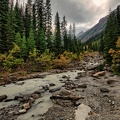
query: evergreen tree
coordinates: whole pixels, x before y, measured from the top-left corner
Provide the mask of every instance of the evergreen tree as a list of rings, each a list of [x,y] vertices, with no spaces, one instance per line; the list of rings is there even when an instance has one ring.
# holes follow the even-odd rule
[[[104,56],[105,58],[107,63],[110,64],[111,64],[112,60],[112,58],[110,54],[108,53],[111,48],[115,49],[116,45],[116,41],[118,36],[118,27],[116,15],[113,11],[109,16],[106,27],[105,37],[105,41]]]
[[[21,47],[22,39],[20,33],[18,32],[15,37],[15,42],[20,49]]]
[[[70,25],[69,29],[68,40],[68,44],[69,42],[68,47],[70,52],[73,52],[73,47],[72,40],[73,36],[72,31],[72,26]]]
[[[13,2],[11,2],[10,6],[9,4],[10,8],[8,15],[7,28],[7,38],[6,45],[7,43],[6,47],[7,45],[7,51],[12,49],[13,48],[13,44],[12,43],[14,42],[16,33],[15,32],[15,26],[16,28],[15,19],[15,13],[13,7]]]
[[[46,4],[45,9],[46,7],[45,14],[45,23],[46,21],[45,26],[45,32],[47,44],[47,48],[50,49],[51,49],[52,45],[51,37],[52,33],[51,28],[52,30],[52,13],[50,12],[52,12],[51,8],[51,4],[50,0],[46,0]]]
[[[69,43],[67,33],[67,24],[66,17],[64,15],[63,20],[61,24],[62,37],[64,45],[64,50],[70,51],[69,50]]]
[[[21,36],[22,38],[24,34],[24,25],[22,12],[23,10],[22,6],[21,5],[21,9],[19,3],[18,4],[18,0],[16,0],[15,9],[14,7],[15,15],[15,25],[16,23],[15,32],[18,33],[19,32]]]
[[[45,31],[44,29],[45,27],[44,28],[45,24],[45,7],[43,1],[44,0],[36,0],[37,16],[39,18],[37,20],[40,26],[40,28],[44,30]],[[38,25],[38,27],[39,27],[39,26]]]
[[[7,51],[7,45],[6,47],[7,43],[7,33],[6,35],[7,31],[7,27],[8,13],[8,7],[9,1],[7,0],[1,0],[0,3],[0,52],[5,53],[3,52]]]
[[[118,6],[117,9],[117,16],[118,28],[118,36],[120,36],[120,6]]]
[[[60,21],[59,14],[57,11],[55,18],[55,34],[54,43],[54,47],[56,55],[58,55],[63,52],[62,49],[62,43],[61,36],[60,25]]]
[[[31,51],[33,51],[35,47],[35,42],[34,35],[33,28],[31,27],[28,39],[27,40],[27,45],[28,53]]]
[[[37,13],[35,3],[33,4],[32,15],[32,21],[34,34],[34,38],[36,38],[36,34],[37,24],[37,15],[36,17]]]
[[[37,50],[40,52],[38,53],[42,53],[47,49],[46,40],[45,42],[45,37],[44,30],[39,27],[37,35],[37,40],[36,38],[37,42],[36,40]]]
[[[30,29],[31,25],[31,15],[29,9],[29,5],[27,3],[25,10],[24,24],[25,28],[25,32],[26,40],[29,36],[30,31],[31,27]]]
[[[27,44],[25,36],[25,34],[22,39],[20,48],[21,54],[21,56],[25,61],[28,57],[28,53],[26,44]]]
[[[103,35],[100,40],[99,51],[100,52],[102,52],[103,54],[104,50],[104,40]]]

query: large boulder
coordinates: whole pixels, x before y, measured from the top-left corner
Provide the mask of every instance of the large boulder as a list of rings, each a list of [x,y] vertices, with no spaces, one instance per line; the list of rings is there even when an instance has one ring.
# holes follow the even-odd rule
[[[86,120],[86,119],[88,116],[91,110],[91,108],[89,106],[82,104],[78,106],[77,110],[75,110],[75,120]]]
[[[66,106],[64,107],[69,106],[75,106],[78,104],[76,104],[79,99],[84,99],[84,97],[82,96],[75,95],[74,93],[68,90],[62,89],[61,90],[53,94],[50,98],[51,99],[53,103],[58,104],[62,106]]]
[[[0,102],[1,102],[6,99],[7,99],[7,95],[1,95],[0,98]]]
[[[95,77],[104,76],[105,75],[105,71],[101,71],[96,73],[92,76]]]

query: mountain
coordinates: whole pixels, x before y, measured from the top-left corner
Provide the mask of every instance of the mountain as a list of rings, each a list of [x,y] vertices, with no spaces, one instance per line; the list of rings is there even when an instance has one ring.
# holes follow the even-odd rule
[[[84,31],[82,31],[78,33],[77,37],[78,37],[82,35],[83,35]]]
[[[104,32],[105,30],[107,20],[108,16],[106,16],[101,19],[99,21],[95,26],[85,32],[81,35],[78,34],[77,37],[80,41],[81,39],[81,42],[85,42],[92,38],[97,36]]]

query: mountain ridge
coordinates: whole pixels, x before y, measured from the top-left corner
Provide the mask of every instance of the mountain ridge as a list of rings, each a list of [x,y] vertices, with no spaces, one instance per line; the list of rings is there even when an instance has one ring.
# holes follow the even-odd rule
[[[85,42],[92,38],[93,37],[97,36],[99,34],[103,33],[105,30],[106,25],[108,16],[104,16],[106,17],[101,18],[98,23],[88,30],[81,35],[79,37],[79,33],[77,37],[80,41],[81,39],[81,42]]]

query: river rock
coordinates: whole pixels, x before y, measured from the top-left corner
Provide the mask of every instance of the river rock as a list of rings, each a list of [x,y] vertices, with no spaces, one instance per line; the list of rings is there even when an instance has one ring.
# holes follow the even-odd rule
[[[42,86],[44,90],[49,90],[49,85],[45,85],[43,86]]]
[[[21,85],[25,84],[25,82],[17,83],[16,81],[15,85]]]
[[[112,84],[116,82],[115,80],[109,80],[108,79],[107,84]]]
[[[18,111],[20,114],[24,114],[28,111],[26,109],[23,109]]]
[[[85,84],[82,84],[78,85],[78,88],[87,88],[87,85]]]
[[[32,103],[36,102],[34,101],[36,100],[31,97],[28,102],[31,106],[32,104]]]
[[[53,103],[58,104],[65,107],[68,106],[72,106],[72,105],[76,106],[77,105],[76,102],[80,99],[84,99],[84,97],[75,95],[73,92],[63,89],[62,89],[59,91],[54,93],[50,98]]]
[[[89,106],[82,104],[78,106],[77,110],[75,110],[75,120],[85,120],[88,116],[88,115],[91,110],[91,108]]]
[[[76,74],[81,77],[82,77],[86,76],[86,72],[84,71],[82,71]]]
[[[89,64],[85,67],[87,67],[87,70],[94,70],[98,68],[98,67],[102,65],[102,63],[91,63],[93,64]]]
[[[65,75],[64,75],[61,77],[67,79],[69,77]]]
[[[100,88],[100,91],[104,93],[105,92],[109,93],[111,91],[109,89],[105,88]]]
[[[1,102],[6,99],[7,99],[7,95],[1,95],[0,98],[0,102]]]
[[[41,94],[41,92],[39,91],[35,91],[34,94]]]
[[[15,99],[5,99],[4,102],[9,102]]]
[[[34,99],[38,99],[39,97],[39,95],[38,94],[34,94],[34,93],[30,96]]]
[[[48,91],[50,92],[55,92],[60,90],[62,88],[60,87],[56,87],[58,88],[53,88]]]
[[[27,110],[28,109],[31,107],[29,103],[26,103],[22,105],[22,108]]]
[[[54,83],[50,83],[49,86],[51,87],[56,85]]]
[[[93,77],[105,76],[103,75],[105,75],[105,71],[100,71],[102,72],[98,72],[93,75]]]

